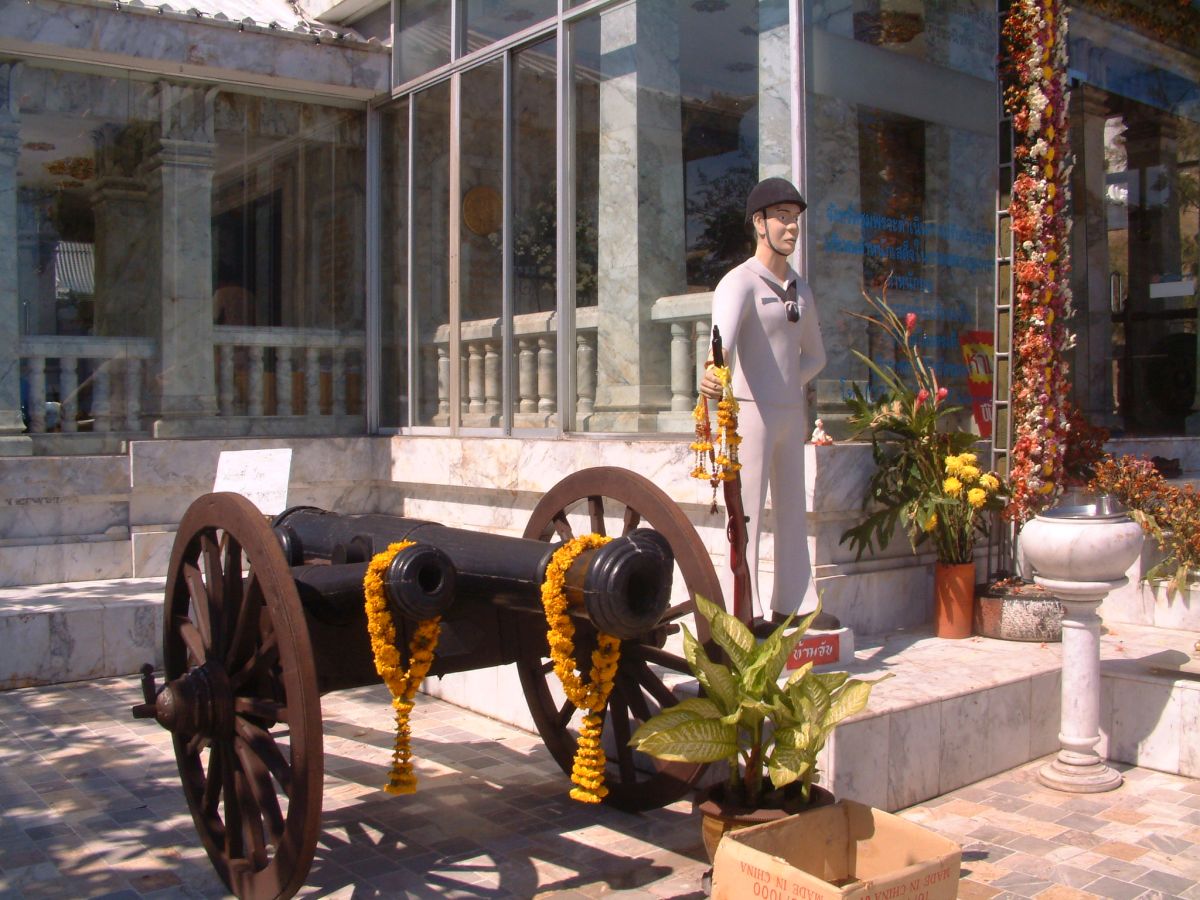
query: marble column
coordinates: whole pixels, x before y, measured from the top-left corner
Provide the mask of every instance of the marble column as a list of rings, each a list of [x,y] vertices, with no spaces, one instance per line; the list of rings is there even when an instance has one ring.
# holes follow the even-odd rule
[[[759,3],[758,65],[759,69],[758,114],[758,179],[776,176],[792,179],[791,75],[790,32],[787,5],[778,3]]]
[[[212,260],[211,245],[212,188],[215,152],[213,109],[217,89],[192,88],[159,83],[160,129],[155,154],[147,164],[151,207],[155,209],[160,244],[158,256],[157,303],[151,303],[151,319],[158,342],[157,381],[152,387],[148,412],[154,417],[154,434],[158,437],[197,435],[217,411],[213,358]]]
[[[599,91],[599,201],[597,387],[592,430],[637,431],[656,429],[658,412],[670,408],[669,338],[664,325],[651,321],[651,306],[658,297],[684,292],[686,284],[678,22],[670,5],[644,3],[606,11],[601,18],[601,83]]]
[[[29,455],[33,452],[31,439],[25,435],[20,406],[20,309],[18,289],[17,166],[20,147],[20,131],[15,82],[20,72],[20,64],[2,63],[0,67],[0,455]]]
[[[146,185],[139,171],[147,153],[148,125],[140,122],[124,126],[109,123],[94,133],[97,176],[92,193],[92,205],[95,221],[95,334],[105,336],[147,336],[146,304],[149,296],[148,248],[155,244],[150,233],[153,220],[149,213]]]

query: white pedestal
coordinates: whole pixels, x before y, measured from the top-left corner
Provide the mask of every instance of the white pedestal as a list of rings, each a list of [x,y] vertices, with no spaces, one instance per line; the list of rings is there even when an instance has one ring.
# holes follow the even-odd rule
[[[1125,579],[1097,582],[1069,581],[1036,576],[1035,581],[1060,599],[1063,605],[1062,638],[1062,680],[1061,722],[1059,737],[1061,748],[1055,760],[1039,770],[1039,780],[1048,787],[1068,792],[1089,793],[1113,790],[1122,784],[1122,776],[1101,758],[1095,748],[1099,741],[1100,666],[1099,641],[1101,620],[1095,611],[1109,591],[1122,585]]]

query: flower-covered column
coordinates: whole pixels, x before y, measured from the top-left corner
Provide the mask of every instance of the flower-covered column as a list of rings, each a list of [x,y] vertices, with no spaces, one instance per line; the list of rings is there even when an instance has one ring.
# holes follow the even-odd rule
[[[1050,504],[1060,491],[1067,422],[1068,368],[1063,356],[1072,344],[1066,321],[1071,314],[1068,205],[1071,168],[1067,116],[1068,95],[1065,3],[1058,0],[1019,0],[1013,4],[1003,30],[1009,79],[1004,106],[1013,119],[1015,176],[1010,207],[1015,284],[1012,411],[1015,440],[1011,457],[1012,500],[1006,513],[1019,524]]]

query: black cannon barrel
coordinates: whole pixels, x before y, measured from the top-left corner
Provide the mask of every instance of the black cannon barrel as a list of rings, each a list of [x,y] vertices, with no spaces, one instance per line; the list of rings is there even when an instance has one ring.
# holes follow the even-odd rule
[[[426,544],[414,544],[397,553],[382,575],[385,596],[393,612],[418,621],[447,614],[455,597],[456,570],[450,559],[443,551]],[[302,604],[318,618],[331,624],[343,624],[356,618],[363,606],[363,584],[369,562],[293,566],[291,570]]]
[[[283,513],[275,521],[274,529],[293,568],[315,560],[333,562],[338,569],[357,564],[365,573],[365,562],[392,543],[410,541],[436,548],[448,557],[454,571],[453,593],[457,596],[525,606],[540,605],[540,589],[555,546],[538,541],[447,527],[433,522],[379,514],[345,515],[303,506]],[[581,554],[566,577],[567,602],[584,610],[598,629],[625,639],[639,635],[656,625],[669,604],[674,559],[668,543],[660,534],[648,529],[637,529],[628,535]]]

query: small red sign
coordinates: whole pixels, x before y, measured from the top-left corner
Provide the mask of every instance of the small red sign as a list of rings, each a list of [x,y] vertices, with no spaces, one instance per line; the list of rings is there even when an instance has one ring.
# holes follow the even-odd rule
[[[808,636],[797,643],[789,657],[786,665],[788,669],[796,669],[811,661],[815,665],[833,664],[837,662],[840,656],[840,634],[821,634]]]

